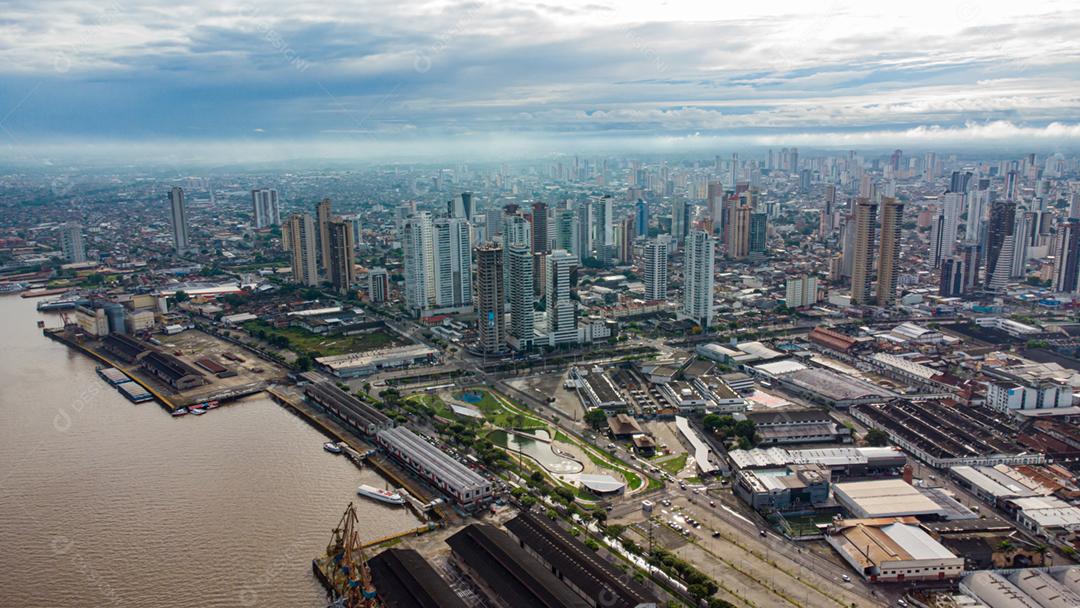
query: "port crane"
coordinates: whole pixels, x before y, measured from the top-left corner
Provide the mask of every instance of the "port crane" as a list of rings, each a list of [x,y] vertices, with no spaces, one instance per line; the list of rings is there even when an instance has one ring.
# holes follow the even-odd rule
[[[356,526],[358,519],[354,503],[350,502],[338,525],[334,528],[332,536],[327,548],[323,564],[323,572],[334,588],[339,598],[340,605],[346,608],[376,608],[381,605],[376,598],[376,591],[372,582],[366,556]]]

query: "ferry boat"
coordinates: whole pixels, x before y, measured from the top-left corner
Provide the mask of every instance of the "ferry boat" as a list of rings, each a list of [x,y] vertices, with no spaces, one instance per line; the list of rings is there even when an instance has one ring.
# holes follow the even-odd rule
[[[189,413],[189,411],[185,408],[179,408],[171,413],[172,416],[177,417],[185,415]]]
[[[356,494],[390,504],[402,505],[406,502],[399,492],[393,492],[376,488],[365,484],[359,486]]]
[[[332,442],[324,443],[323,447],[325,451],[335,454],[339,454],[342,452],[342,448],[336,443]]]

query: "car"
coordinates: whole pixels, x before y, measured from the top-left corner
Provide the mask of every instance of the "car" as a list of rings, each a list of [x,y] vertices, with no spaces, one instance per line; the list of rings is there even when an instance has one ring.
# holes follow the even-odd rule
[[[759,531],[759,535],[762,537],[767,537],[767,531],[763,529],[762,529],[760,530]]]
[[[712,533],[712,537],[715,538],[717,538],[721,536],[721,535],[720,531],[716,530],[715,529]]]
[[[715,501],[714,500],[710,500],[709,503],[710,507],[715,507],[716,505]]]
[[[844,573],[841,578],[843,582],[851,582],[851,579],[849,575],[845,574]]]
[[[897,600],[897,605],[903,607],[909,606],[908,605],[908,604],[903,598]]]

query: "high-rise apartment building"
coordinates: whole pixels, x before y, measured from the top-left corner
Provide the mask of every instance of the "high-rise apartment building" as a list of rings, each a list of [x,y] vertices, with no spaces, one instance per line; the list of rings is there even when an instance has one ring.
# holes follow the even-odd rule
[[[433,228],[430,213],[420,212],[404,220],[402,232],[403,259],[405,286],[405,306],[416,314],[418,314],[434,305],[435,277],[432,237]]]
[[[789,308],[802,308],[814,305],[818,300],[818,280],[816,276],[810,275],[795,277],[790,277],[786,279],[786,291],[785,306]]]
[[[877,204],[866,198],[859,198],[855,206],[852,257],[851,302],[856,305],[867,305],[871,303],[872,293],[872,281],[875,247],[875,227],[877,211]]]
[[[749,253],[750,228],[751,206],[737,203],[730,208],[727,220],[726,232],[727,256],[732,259],[745,259]]]
[[[522,244],[513,244],[505,258],[509,266],[509,285],[510,323],[509,342],[516,350],[528,350],[535,344],[535,324],[534,296],[536,280],[534,274],[536,259],[528,247]]]
[[[672,202],[671,228],[670,232],[675,243],[681,243],[689,233],[692,224],[693,208],[691,204],[681,199],[677,199]]]
[[[1054,285],[1054,291],[1060,293],[1080,293],[1080,219],[1070,218],[1069,220],[1058,225],[1055,246]]]
[[[896,300],[898,282],[902,227],[904,206],[902,202],[892,197],[883,197],[881,205],[881,229],[879,255],[879,264],[877,290],[877,305],[881,307],[891,307]]]
[[[328,225],[329,272],[328,277],[335,291],[340,294],[346,294],[355,282],[355,246],[353,226],[351,221],[341,218],[331,219]]]
[[[308,286],[319,286],[319,281],[317,261],[317,242],[315,224],[310,214],[295,214],[290,216],[283,229],[289,234],[291,266],[293,281]]]
[[[578,342],[577,315],[576,303],[571,297],[578,260],[566,250],[556,249],[547,256],[545,295],[546,299],[548,343],[553,346]]]
[[[182,255],[188,252],[191,247],[189,237],[189,228],[183,188],[177,187],[173,187],[170,192],[170,217],[174,250],[177,255]]]
[[[764,213],[755,212],[750,215],[749,239],[748,246],[750,255],[764,254],[767,249],[768,221],[768,215]]]
[[[638,198],[635,204],[635,232],[637,237],[647,237],[649,233],[649,210],[647,202],[643,198]]]
[[[1004,201],[996,201],[992,204],[985,242],[985,250],[986,270],[985,274],[986,284],[988,288],[995,275],[1004,276],[1006,283],[1012,269],[1012,261],[1014,250],[1014,243],[1009,242],[1008,251],[1003,254],[1007,238],[1011,236],[1015,226],[1015,217],[1016,207],[1015,203],[1009,200]],[[1007,268],[1003,274],[997,271],[999,264]]]
[[[82,226],[77,223],[67,223],[60,227],[60,243],[62,255],[67,262],[72,263],[79,263],[87,261],[86,252],[82,231]]]
[[[682,314],[700,324],[704,330],[711,326],[714,313],[714,281],[715,243],[713,237],[704,231],[693,230],[687,239],[684,256],[683,273],[683,299]]]
[[[668,296],[668,259],[670,239],[670,235],[660,235],[646,243],[644,248],[643,263],[643,269],[646,301],[666,301]]]
[[[964,274],[965,270],[964,258],[961,256],[951,256],[943,259],[941,265],[941,269],[939,289],[939,295],[946,297],[959,297],[963,295],[967,288]]]
[[[476,267],[476,301],[478,346],[480,351],[486,354],[494,354],[504,352],[506,344],[506,335],[504,306],[505,296],[503,292],[504,288],[503,253],[502,246],[497,243],[482,243],[475,248]]]
[[[532,242],[532,251],[535,253],[545,253],[550,250],[549,221],[548,207],[546,203],[541,201],[535,201],[532,206],[532,218],[531,222]]]
[[[276,225],[281,225],[280,211],[278,197],[278,193],[276,189],[261,188],[263,189],[252,189],[253,220],[253,224],[256,229],[261,229]]]
[[[435,306],[440,309],[452,309],[471,308],[473,304],[472,257],[471,229],[468,221],[463,218],[437,218],[432,225],[432,236],[435,277]]]
[[[331,202],[329,198],[325,198],[316,205],[316,213],[315,218],[319,247],[319,262],[320,272],[325,276],[330,276],[330,259],[329,226],[332,216]]]
[[[388,301],[390,296],[389,277],[387,269],[382,267],[371,268],[368,272],[367,279],[368,286],[367,291],[369,301],[373,303],[384,303]]]

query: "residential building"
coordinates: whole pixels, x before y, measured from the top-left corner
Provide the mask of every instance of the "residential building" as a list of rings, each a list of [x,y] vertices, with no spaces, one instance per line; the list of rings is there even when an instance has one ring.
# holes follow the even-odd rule
[[[896,199],[891,197],[886,197],[882,199],[881,214],[881,232],[878,262],[877,305],[881,307],[891,307],[896,302],[900,257],[901,239],[904,205]]]
[[[170,217],[174,250],[177,255],[183,255],[189,251],[191,247],[189,236],[189,229],[187,213],[184,198],[184,192],[182,188],[178,187],[173,187],[170,192]]]
[[[252,189],[253,221],[253,226],[257,229],[261,229],[276,225],[281,225],[280,210],[279,206],[278,193],[276,189],[262,188],[262,189]]]
[[[661,235],[646,243],[644,250],[643,269],[645,288],[645,301],[667,301],[668,289],[668,250],[670,242],[670,235]]]
[[[502,246],[496,243],[482,243],[475,248],[476,268],[476,301],[478,349],[486,354],[493,354],[503,352],[507,341],[505,324],[504,305],[505,297],[503,293],[504,281]],[[528,292],[531,298],[531,281]],[[527,260],[531,269],[531,260]]]
[[[289,235],[291,266],[293,281],[308,286],[315,286],[319,285],[317,261],[317,241],[313,219],[309,214],[294,214],[288,219],[283,232]]]
[[[854,305],[866,305],[871,303],[871,290],[874,259],[875,223],[877,212],[877,204],[866,198],[859,198],[856,203],[855,208],[852,251],[851,300]],[[847,228],[851,231],[852,225]]]
[[[534,286],[536,282],[533,274],[535,257],[525,245],[513,244],[506,258],[509,263],[509,283],[510,321],[509,342],[516,350],[527,350],[533,347],[535,337],[534,320],[535,316],[534,301]]]
[[[60,242],[62,255],[67,262],[72,263],[80,263],[86,261],[86,251],[82,231],[82,225],[75,223],[67,223],[62,226],[60,230]]]
[[[577,259],[566,250],[556,249],[547,256],[545,298],[546,296],[548,343],[553,346],[578,342],[577,313],[577,306],[571,295],[575,281],[575,274],[578,263]]]
[[[698,323],[705,329],[711,326],[714,313],[714,280],[715,246],[713,237],[704,231],[696,230],[691,232],[686,244],[683,271],[683,299],[682,314]]]
[[[330,271],[328,277],[335,291],[340,294],[346,294],[355,282],[355,246],[353,226],[351,221],[339,218],[335,218],[329,222],[327,231],[328,237],[329,265]]]

